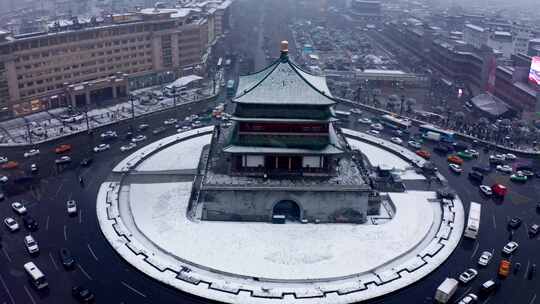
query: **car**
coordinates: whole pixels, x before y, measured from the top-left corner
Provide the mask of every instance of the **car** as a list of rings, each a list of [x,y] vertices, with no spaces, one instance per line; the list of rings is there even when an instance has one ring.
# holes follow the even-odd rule
[[[524,170],[516,169],[518,170],[517,172],[522,174],[523,175],[527,177],[527,179],[533,178],[535,175],[535,173],[529,170]]]
[[[62,264],[66,269],[68,269],[72,268],[75,264],[75,260],[71,253],[69,249],[65,248],[61,248],[59,251],[59,257]]]
[[[182,126],[180,129],[180,126],[177,130],[178,133],[185,132],[191,130],[191,127],[189,126]],[[224,124],[222,125],[224,126],[226,126],[231,123],[226,123]]]
[[[530,281],[531,280],[533,279],[536,272],[536,264],[532,264],[527,273],[527,277]]]
[[[374,123],[370,125],[371,128],[376,130],[380,131],[384,129],[384,126],[382,124],[378,123]]]
[[[10,217],[8,217],[4,219],[4,223],[7,228],[12,232],[19,230],[20,227],[19,226],[18,222],[14,219]]]
[[[508,255],[510,255],[514,252],[516,251],[519,246],[517,242],[513,241],[509,242],[503,247],[503,248],[502,252]]]
[[[467,144],[456,142],[455,141],[452,145],[454,150],[457,151],[464,151],[470,148],[466,145]]]
[[[473,156],[474,158],[478,158],[480,153],[476,150],[472,149],[466,149],[464,152],[469,154]]]
[[[143,131],[149,128],[149,125],[147,124],[141,124],[138,126],[138,130],[141,131]]]
[[[482,193],[487,196],[491,196],[493,193],[491,187],[486,185],[480,185],[479,188]]]
[[[482,266],[487,266],[491,260],[492,258],[492,253],[488,251],[483,251],[481,255],[478,260],[478,264]]]
[[[18,202],[13,202],[11,205],[11,206],[14,211],[15,212],[20,215],[23,215],[27,213],[27,209],[26,208],[22,203]]]
[[[75,200],[69,200],[66,202],[66,206],[68,215],[73,215],[77,214],[77,204]]]
[[[459,156],[453,155],[449,155],[447,159],[448,162],[453,164],[462,165],[464,163],[463,158],[462,160]]]
[[[419,149],[422,147],[422,144],[416,141],[410,140],[412,141],[408,141],[408,145],[414,148]]]
[[[480,290],[480,294],[484,297],[486,298],[487,297],[497,290],[500,286],[500,283],[493,280],[488,280],[481,285]]]
[[[152,131],[153,135],[157,135],[162,133],[166,131],[167,129],[164,127],[159,127],[157,128]]]
[[[102,140],[109,139],[115,139],[119,136],[118,135],[116,131],[108,130],[108,131],[101,133],[100,136]]]
[[[511,166],[507,165],[497,165],[496,168],[496,170],[500,171],[504,173],[511,173],[513,170]]]
[[[478,271],[477,270],[473,268],[470,268],[461,273],[459,277],[459,281],[466,285],[468,283],[472,280],[478,275]]]
[[[3,192],[0,192],[0,201],[3,201],[5,198],[5,196]]]
[[[29,215],[25,215],[23,218],[23,223],[26,228],[30,231],[34,231],[38,230],[38,226],[39,227],[37,222],[34,218]]]
[[[7,183],[9,179],[8,177],[3,175],[4,176],[0,176],[0,182],[5,183]]]
[[[30,254],[34,254],[39,253],[39,247],[37,242],[33,237],[32,235],[26,235],[24,239],[25,245],[27,249],[27,250]]]
[[[470,179],[478,182],[482,182],[484,177],[485,176],[481,173],[477,171],[472,171],[468,173],[469,180]]]
[[[349,112],[356,114],[362,114],[363,111],[357,108],[353,108],[349,110],[351,111]]]
[[[133,143],[140,142],[146,140],[146,136],[142,135],[139,135],[135,136],[133,139],[132,137],[132,141]]]
[[[454,164],[449,164],[449,169],[455,173],[460,174],[464,171],[463,170],[460,165]]]
[[[168,119],[163,122],[165,126],[166,125],[172,125],[177,123],[179,121],[175,118],[170,118]]]
[[[438,189],[436,192],[437,198],[442,199],[448,199],[453,200],[455,197],[455,192],[448,188],[441,188],[443,189]]]
[[[110,145],[108,144],[99,144],[99,145],[93,148],[94,152],[96,153],[105,151],[110,149]]]
[[[510,178],[511,181],[523,183],[527,181],[528,179],[528,177],[524,175],[521,171],[519,171],[511,175]]]
[[[55,153],[57,154],[61,154],[67,152],[69,152],[72,148],[72,146],[68,144],[61,144],[55,148]]]
[[[359,123],[366,124],[372,124],[372,120],[368,118],[361,118],[357,120]]]
[[[442,144],[443,145],[438,145],[433,149],[435,153],[436,152],[442,154],[447,154],[451,152],[451,150],[449,146]]]
[[[489,161],[491,164],[498,165],[503,165],[505,161],[505,156],[503,155],[497,154],[499,155],[490,155],[489,157]]]
[[[473,293],[470,293],[468,294],[460,300],[457,304],[469,304],[476,303],[478,299],[478,297],[477,295]]]
[[[472,166],[472,170],[477,171],[481,173],[482,173],[486,174],[491,172],[492,171],[491,167],[487,166]]]
[[[93,293],[87,288],[82,286],[76,286],[72,288],[72,296],[78,301],[82,303],[90,303],[94,301],[95,297]]]
[[[32,149],[28,151],[23,153],[24,158],[32,157],[33,156],[38,155],[40,154],[40,150],[38,149]]]
[[[38,167],[36,163],[32,163],[30,167],[30,170],[32,173],[36,173],[38,171]]]
[[[509,275],[511,267],[511,263],[509,260],[503,259],[500,262],[498,271],[498,275],[502,278],[506,278]]]
[[[380,136],[380,132],[377,130],[372,129],[368,131],[368,133],[374,136],[378,137]]]
[[[124,152],[127,151],[134,149],[136,146],[137,148],[137,144],[132,142],[133,143],[129,143],[120,147],[120,151]]]
[[[522,223],[522,220],[518,217],[514,217],[508,222],[508,226],[513,229],[516,229],[520,227]]]
[[[8,162],[8,158],[3,156],[0,156],[0,164],[2,164]]]
[[[403,140],[398,137],[392,137],[391,140],[393,143],[398,144],[402,144],[403,142]]]
[[[94,159],[86,157],[88,158],[83,158],[80,163],[80,164],[82,167],[86,167],[90,166],[93,161],[93,160]]]
[[[529,236],[534,237],[540,232],[540,225],[536,224],[531,224],[529,227],[528,232]]]
[[[123,135],[123,139],[127,141],[130,141],[131,140],[133,136],[133,132],[127,131],[129,132],[127,132]]]
[[[473,155],[464,151],[460,151],[456,153],[456,155],[463,159],[470,160],[473,158]]]
[[[71,157],[67,156],[63,156],[55,160],[56,165],[57,164],[61,164],[70,163],[72,161]]]
[[[517,159],[517,156],[515,154],[509,153],[507,153],[503,156],[505,156],[505,160],[513,161]]]
[[[18,167],[18,162],[14,161],[9,161],[6,163],[2,164],[1,168],[4,169],[14,169]]]
[[[429,151],[425,150],[417,150],[415,153],[419,156],[425,159],[430,159],[431,157],[431,153]]]

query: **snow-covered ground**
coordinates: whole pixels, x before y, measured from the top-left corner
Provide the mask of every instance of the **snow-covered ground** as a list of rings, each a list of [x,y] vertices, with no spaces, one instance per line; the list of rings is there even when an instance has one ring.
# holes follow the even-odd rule
[[[164,149],[159,153],[152,156],[143,161],[136,169],[138,171],[163,171],[172,170],[195,169],[198,167],[199,162],[203,147],[210,143],[212,135],[208,133],[208,135],[201,136],[186,140]]]
[[[404,254],[421,242],[431,228],[433,220],[433,210],[428,198],[435,198],[435,192],[412,192],[390,195],[397,211],[393,220],[381,225],[359,225],[337,224],[331,225],[309,224],[298,224],[276,225],[264,223],[211,222],[207,221],[193,222],[186,217],[189,193],[184,184],[172,183],[163,184],[131,184],[129,201],[135,222],[141,232],[163,250],[191,262],[224,272],[264,278],[298,280],[341,277],[370,271]]]
[[[392,153],[383,149],[368,143],[358,140],[347,138],[347,141],[352,148],[359,150],[366,156],[371,164],[376,167],[380,166],[384,166],[403,171],[411,167],[409,163]]]

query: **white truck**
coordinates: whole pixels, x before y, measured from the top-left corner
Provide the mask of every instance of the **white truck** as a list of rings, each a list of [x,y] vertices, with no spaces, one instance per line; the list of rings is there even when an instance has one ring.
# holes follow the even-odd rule
[[[423,137],[428,140],[435,141],[440,141],[441,139],[441,135],[438,133],[429,131],[425,133]]]
[[[458,282],[456,279],[450,278],[446,278],[439,286],[436,291],[435,298],[436,301],[440,303],[447,303],[454,294],[458,287]]]

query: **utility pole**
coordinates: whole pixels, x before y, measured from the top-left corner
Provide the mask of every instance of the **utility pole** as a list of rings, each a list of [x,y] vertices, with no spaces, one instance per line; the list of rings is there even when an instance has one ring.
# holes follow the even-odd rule
[[[88,105],[86,105],[85,108],[85,117],[87,129],[87,132],[90,133],[89,119],[88,116]]]
[[[28,139],[30,144],[32,144],[32,139],[30,127],[28,120],[24,117],[24,118],[26,124]]]
[[[134,121],[135,117],[134,102],[134,98],[132,94],[130,94],[129,97],[130,102],[131,106],[132,117],[132,121]]]

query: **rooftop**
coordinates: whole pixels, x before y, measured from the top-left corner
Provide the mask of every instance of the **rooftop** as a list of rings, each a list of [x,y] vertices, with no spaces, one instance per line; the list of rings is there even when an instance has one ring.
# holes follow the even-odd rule
[[[466,28],[474,30],[474,31],[483,32],[485,31],[485,29],[479,26],[478,26],[471,24],[465,24]]]

